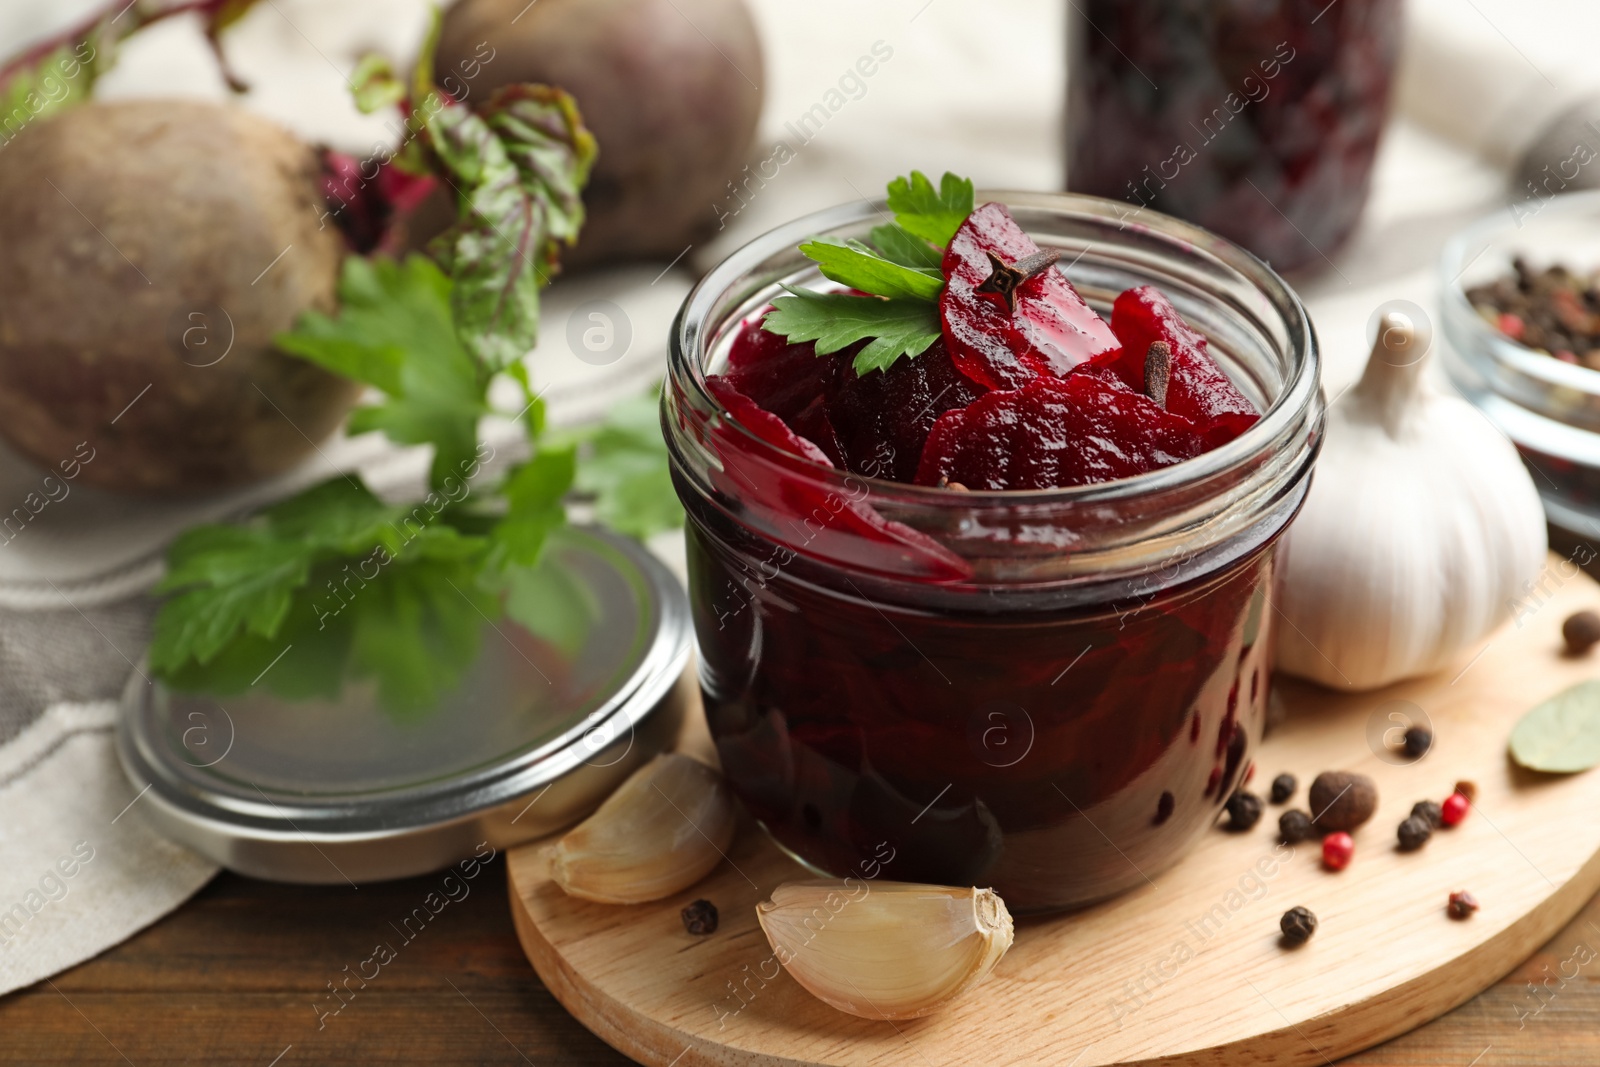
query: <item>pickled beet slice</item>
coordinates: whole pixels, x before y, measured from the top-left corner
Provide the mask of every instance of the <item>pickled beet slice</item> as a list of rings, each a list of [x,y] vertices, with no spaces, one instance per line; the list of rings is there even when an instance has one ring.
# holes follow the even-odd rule
[[[1110,374],[1086,371],[1061,379],[1042,375],[1018,390],[989,392],[965,408],[947,412],[933,425],[920,462],[916,482],[928,486],[952,481],[972,490],[1020,490],[1058,488],[1103,482],[1144,473],[1196,456],[1205,449],[1191,421],[1163,409]]]
[[[726,380],[757,405],[792,425],[814,400],[823,396],[841,361],[838,353],[819,357],[812,342],[791,344],[783,336],[761,329],[759,315],[741,325],[730,347]]]
[[[713,468],[710,475],[716,490],[743,510],[745,517],[765,535],[797,553],[885,574],[914,577],[934,583],[970,578],[971,570],[965,561],[927,536],[903,524],[888,520],[867,502],[865,484],[845,494],[812,483],[805,462],[834,467],[821,448],[792,431],[780,418],[759,406],[724,377],[713,375],[706,377],[707,388],[741,427],[787,454],[780,459],[753,449],[741,431],[724,418],[710,431],[713,444],[722,462],[721,470]]]
[[[858,376],[850,364],[842,365],[827,389],[827,414],[845,456],[841,465],[859,474],[909,482],[915,477],[928,433],[937,418],[948,410],[964,407],[983,392],[957,371],[943,341],[938,341],[917,357],[899,359],[887,368]],[[796,425],[798,431],[809,436],[803,427]]]
[[[806,441],[815,445],[824,453],[834,467],[848,468],[843,445],[831,419],[825,398],[818,395],[805,408],[792,418],[785,420],[790,429]]]
[[[1114,303],[1111,327],[1123,346],[1121,354],[1113,360],[1097,361],[1113,367],[1120,378],[1136,390],[1144,390],[1144,359],[1152,342],[1165,341],[1171,350],[1170,375],[1166,400],[1167,410],[1194,421],[1208,449],[1235,439],[1258,420],[1259,412],[1236,388],[1208,354],[1206,338],[1189,326],[1164,294],[1150,285],[1125,290]]]
[[[944,337],[955,365],[964,375],[988,389],[1016,389],[1039,375],[1063,376],[1080,364],[1097,357],[1108,358],[1119,346],[1109,326],[1084,302],[1062,271],[1050,266],[1018,287],[1014,313],[1002,295],[977,291],[993,271],[990,253],[1009,265],[1041,251],[1000,204],[990,202],[974,210],[957,231],[944,252],[942,268],[948,282],[939,302]]]

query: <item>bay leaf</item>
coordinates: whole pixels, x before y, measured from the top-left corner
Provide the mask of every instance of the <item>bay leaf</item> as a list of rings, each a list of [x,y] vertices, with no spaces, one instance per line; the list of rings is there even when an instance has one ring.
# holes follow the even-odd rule
[[[1572,686],[1534,707],[1523,716],[1512,731],[1510,742],[1510,754],[1518,764],[1532,770],[1550,773],[1576,773],[1600,764],[1600,680],[1592,680]]]

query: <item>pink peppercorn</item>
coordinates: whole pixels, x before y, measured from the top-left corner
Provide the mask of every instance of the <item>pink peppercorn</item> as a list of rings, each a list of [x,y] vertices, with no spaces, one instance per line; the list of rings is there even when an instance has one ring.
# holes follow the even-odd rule
[[[1350,862],[1353,856],[1354,844],[1350,834],[1342,831],[1328,834],[1322,840],[1322,861],[1325,867],[1333,871],[1343,870]]]
[[[1520,340],[1524,332],[1525,326],[1523,321],[1518,315],[1511,313],[1501,313],[1498,317],[1496,325],[1499,331],[1513,340]]]
[[[1470,807],[1469,799],[1460,793],[1453,793],[1441,804],[1441,824],[1446,827],[1453,827],[1460,823],[1466,816]]]

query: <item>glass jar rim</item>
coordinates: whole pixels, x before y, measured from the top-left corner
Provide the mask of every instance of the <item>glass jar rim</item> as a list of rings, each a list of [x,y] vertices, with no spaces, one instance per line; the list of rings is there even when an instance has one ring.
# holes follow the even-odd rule
[[[1073,487],[1033,490],[952,490],[854,474],[779,449],[734,418],[727,418],[753,452],[782,456],[820,478],[845,476],[865,481],[874,493],[890,493],[919,506],[936,507],[945,504],[966,508],[1107,504],[1194,487],[1241,467],[1291,433],[1321,399],[1320,356],[1313,325],[1298,295],[1269,265],[1235,243],[1180,219],[1142,208],[1131,213],[1141,221],[1131,223],[1128,203],[1081,194],[979,189],[974,200],[1119,221],[1128,227],[1185,243],[1222,262],[1253,284],[1281,315],[1295,358],[1282,390],[1255,424],[1234,440],[1191,459],[1133,477]],[[886,202],[862,200],[808,214],[763,233],[728,255],[693,287],[673,323],[669,346],[669,380],[676,389],[692,392],[695,402],[726,418],[729,412],[707,387],[703,353],[705,328],[721,295],[764,259],[839,227],[889,215]]]

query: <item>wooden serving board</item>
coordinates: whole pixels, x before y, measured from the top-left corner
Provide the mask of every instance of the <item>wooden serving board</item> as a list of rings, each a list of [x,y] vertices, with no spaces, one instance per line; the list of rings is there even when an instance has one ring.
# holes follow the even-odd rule
[[[1081,912],[1018,923],[1015,943],[989,981],[941,1014],[915,1021],[871,1022],[839,1013],[813,998],[777,968],[753,911],[778,883],[808,875],[753,827],[742,832],[723,867],[689,892],[651,905],[611,907],[570,899],[540,875],[533,845],[509,854],[512,910],[524,949],[547,987],[580,1021],[623,1053],[653,1067],[709,1065],[1024,1064],[1322,1064],[1404,1032],[1457,1006],[1507,972],[1563,926],[1600,887],[1600,770],[1561,778],[1522,771],[1505,755],[1509,731],[1524,709],[1575,682],[1600,675],[1600,651],[1585,660],[1561,655],[1560,623],[1574,610],[1600,607],[1600,586],[1552,555],[1538,606],[1439,676],[1366,695],[1341,695],[1296,682],[1276,683],[1289,712],[1257,756],[1257,791],[1281,770],[1299,777],[1298,807],[1314,774],[1335,767],[1373,776],[1381,796],[1377,815],[1356,834],[1356,858],[1343,873],[1322,870],[1317,841],[1279,847],[1273,805],[1250,833],[1210,832],[1184,861],[1139,889]],[[1478,804],[1460,827],[1439,831],[1420,853],[1399,853],[1394,830],[1418,798],[1444,799],[1459,778],[1478,784]],[[1379,753],[1391,710],[1414,717],[1431,719],[1435,745],[1421,761],[1405,765]],[[1291,906],[1307,905],[1321,920],[1316,936],[1297,950],[1280,945],[1278,918]],[[700,896],[718,905],[721,928],[708,938],[685,934],[678,911]],[[1465,922],[1446,917],[1447,895],[1470,889],[1482,909]],[[704,729],[687,747],[704,750]]]

